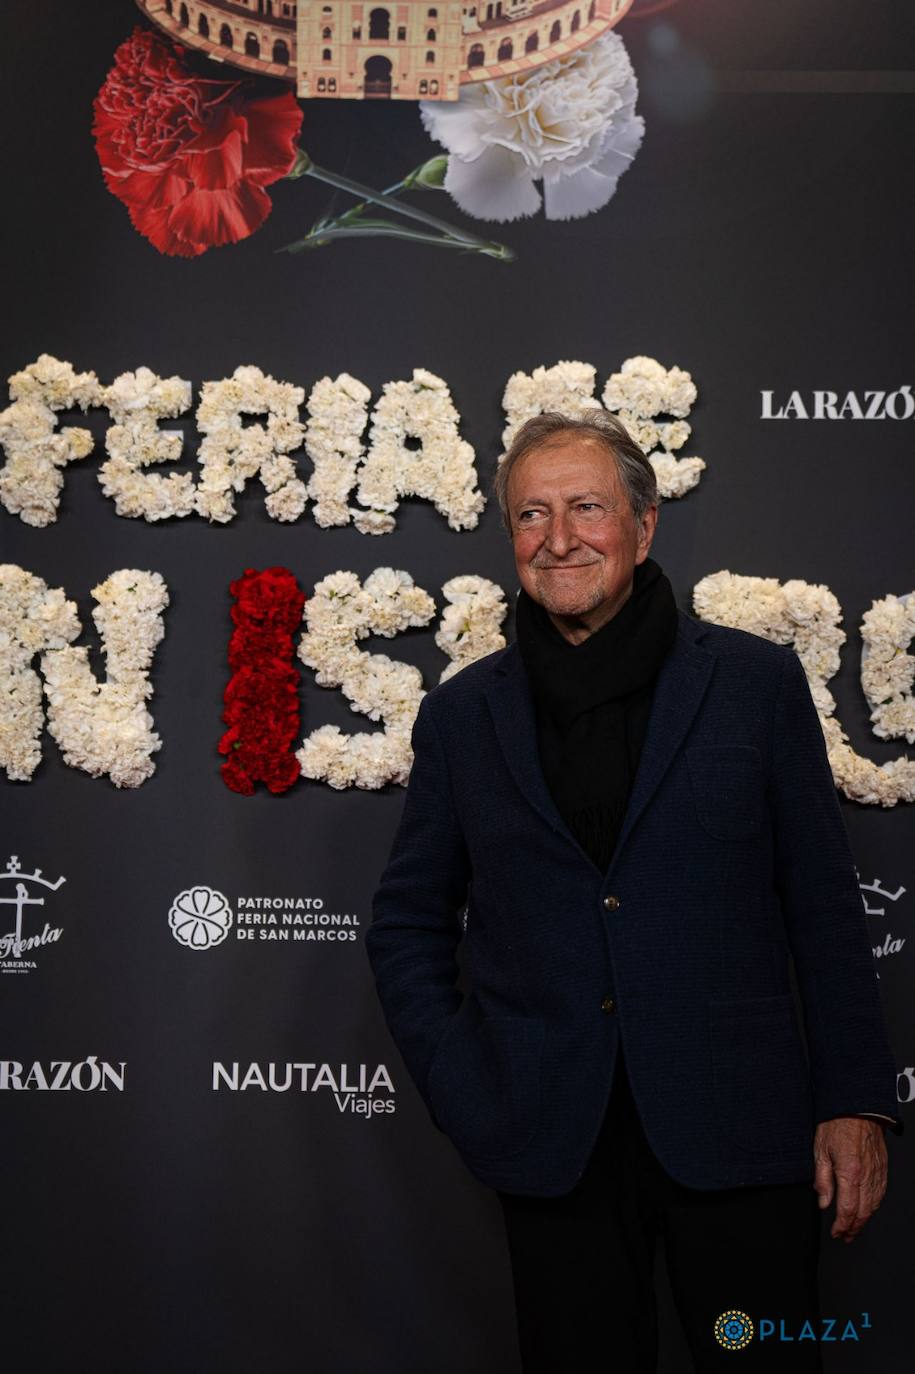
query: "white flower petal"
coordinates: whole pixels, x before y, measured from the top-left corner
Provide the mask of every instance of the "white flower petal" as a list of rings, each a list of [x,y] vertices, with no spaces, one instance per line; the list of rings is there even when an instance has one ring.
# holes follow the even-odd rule
[[[618,34],[608,32],[573,52],[512,76],[470,84],[456,102],[419,102],[423,125],[451,154],[444,186],[465,212],[479,218],[504,222],[535,213],[542,203],[533,182],[544,179],[547,218],[575,218],[600,208],[612,197],[617,178],[628,168],[641,142],[645,124],[633,111],[639,88],[626,48]],[[497,149],[504,154],[501,162],[495,156]]]
[[[639,116],[632,116],[621,125],[614,128],[610,137],[606,142],[600,155],[593,164],[595,169],[607,175],[618,177],[629,167],[640,147],[644,136],[644,120]]]
[[[481,93],[472,90],[457,101],[419,102],[421,120],[428,133],[454,155],[470,160],[482,154],[485,146],[480,140],[480,120],[487,117],[480,107]]]
[[[583,168],[572,175],[559,176],[554,179],[544,179],[544,209],[546,218],[550,220],[563,220],[582,217],[599,209],[608,203],[616,189],[618,178],[605,176],[592,168]]]
[[[535,214],[541,205],[541,198],[523,161],[514,154],[498,147],[489,147],[470,164],[451,155],[444,183],[445,188],[464,212],[479,219],[504,222]]]

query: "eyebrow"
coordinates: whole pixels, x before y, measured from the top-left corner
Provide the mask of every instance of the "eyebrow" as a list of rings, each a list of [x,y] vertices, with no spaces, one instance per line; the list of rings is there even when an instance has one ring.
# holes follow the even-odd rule
[[[606,500],[611,499],[607,495],[592,491],[587,491],[574,494],[566,498],[567,502],[572,502],[580,500],[586,497],[596,497],[600,500]],[[542,497],[529,497],[523,500],[519,500],[516,504],[517,508],[530,505],[547,505],[548,503],[546,499]]]

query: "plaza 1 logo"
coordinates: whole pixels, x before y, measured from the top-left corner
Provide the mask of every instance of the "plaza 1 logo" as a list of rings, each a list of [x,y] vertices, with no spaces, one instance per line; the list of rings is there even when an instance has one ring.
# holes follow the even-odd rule
[[[393,1114],[396,1109],[393,1081],[385,1064],[379,1062],[371,1072],[365,1063],[331,1065],[325,1062],[247,1063],[214,1061],[212,1067],[212,1091],[246,1092],[253,1089],[264,1093],[318,1093],[323,1090],[331,1095],[339,1112],[370,1120],[381,1114]],[[379,1088],[384,1095],[378,1096]]]
[[[356,941],[360,922],[358,914],[326,911],[321,897],[245,895],[236,898],[233,905],[220,890],[201,884],[184,890],[173,899],[168,916],[168,923],[175,939],[190,950],[206,951],[224,943],[234,930],[234,940],[248,944],[347,943]]]
[[[807,1317],[801,1323],[774,1316],[758,1317],[755,1323],[747,1313],[741,1310],[727,1310],[714,1321],[714,1335],[718,1345],[729,1351],[745,1350],[753,1342],[755,1336],[760,1344],[769,1341],[794,1344],[799,1342],[830,1343],[852,1341],[860,1343],[863,1334],[872,1329],[869,1312],[865,1311],[845,1319],[827,1316]]]
[[[899,884],[894,892],[883,885],[878,878],[866,883],[862,882],[858,873],[858,879],[866,914],[869,918],[881,917],[878,930],[886,931],[881,940],[878,934],[878,943],[873,944],[874,959],[879,962],[890,956],[899,954],[906,942],[906,937],[895,934],[886,927],[890,924],[887,903],[896,904],[908,890]],[[894,910],[890,914],[895,917],[898,913]],[[878,967],[877,973],[878,979],[880,975]]]
[[[46,893],[56,892],[66,880],[62,875],[54,883],[42,876],[42,870],[37,868],[31,873],[22,872],[18,856],[12,855],[6,864],[6,871],[0,873],[0,904],[4,909],[4,916],[0,918],[0,973],[28,973],[37,968],[37,962],[32,956],[40,949],[59,940],[62,929],[53,925],[46,919],[40,932],[28,934],[26,923],[33,914],[39,916],[38,925],[45,914]],[[40,912],[32,913],[32,907],[42,908]],[[14,885],[14,892],[11,896],[9,885]]]

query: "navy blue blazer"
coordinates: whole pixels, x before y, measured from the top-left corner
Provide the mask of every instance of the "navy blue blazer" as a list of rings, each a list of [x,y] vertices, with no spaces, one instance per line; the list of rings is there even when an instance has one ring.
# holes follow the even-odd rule
[[[563,824],[541,773],[529,684],[515,643],[470,665],[424,695],[413,729],[414,762],[391,854],[376,893],[365,943],[386,1023],[435,1125],[447,1135],[474,1176],[489,1187],[529,1195],[559,1195],[571,1190],[585,1169],[605,1113],[621,1036],[632,1090],[649,1144],[669,1175],[700,1189],[812,1180],[814,1123],[839,1115],[879,1111],[898,1119],[896,1081],[859,886],[822,733],[802,664],[793,650],[740,630],[704,623],[679,610],[678,636],[658,676],[639,766],[610,867],[602,874]],[[802,1035],[789,975],[789,949],[796,969],[804,1030]],[[460,940],[467,993],[458,990]]]

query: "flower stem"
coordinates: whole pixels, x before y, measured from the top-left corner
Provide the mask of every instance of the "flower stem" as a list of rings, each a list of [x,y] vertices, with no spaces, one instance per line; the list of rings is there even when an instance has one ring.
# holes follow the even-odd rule
[[[381,194],[385,197],[395,197],[399,191],[415,189],[441,189],[447,167],[447,157],[436,157],[416,167],[397,182],[386,188]],[[368,207],[370,202],[362,200],[338,218],[345,223],[361,215]],[[451,230],[453,236],[458,231]]]
[[[315,164],[304,150],[299,148],[295,164],[287,175],[287,179],[296,179],[307,175],[358,197],[361,203],[335,220],[328,221],[326,225],[316,226],[318,233],[311,231],[301,240],[296,241],[280,250],[294,252],[303,247],[311,246],[321,238],[327,238],[337,226],[347,227],[347,222],[358,218],[367,203],[372,203],[417,221],[444,234],[449,245],[455,242],[468,249],[505,261],[513,260],[514,254],[507,247],[484,240],[477,236],[457,228],[445,221],[396,198],[391,192],[412,186],[420,169],[416,169],[387,191],[380,192]],[[400,236],[426,242],[438,243],[443,241],[436,238],[403,231]],[[386,236],[394,236],[395,225],[385,228]],[[382,232],[376,227],[371,232]]]
[[[339,221],[346,222],[359,217],[367,210],[371,202],[367,200],[362,200],[338,217]],[[380,194],[386,198],[393,198],[400,191],[408,188],[410,178],[405,178],[387,188]]]
[[[466,252],[475,252],[500,260],[510,260],[511,251],[499,243],[487,243],[481,240],[474,244],[451,236],[425,233],[385,220],[378,219],[352,224],[345,224],[338,221],[331,221],[323,225],[317,225],[303,238],[279,251],[297,253],[320,246],[335,239],[377,236],[390,237],[436,246],[456,248]]]

